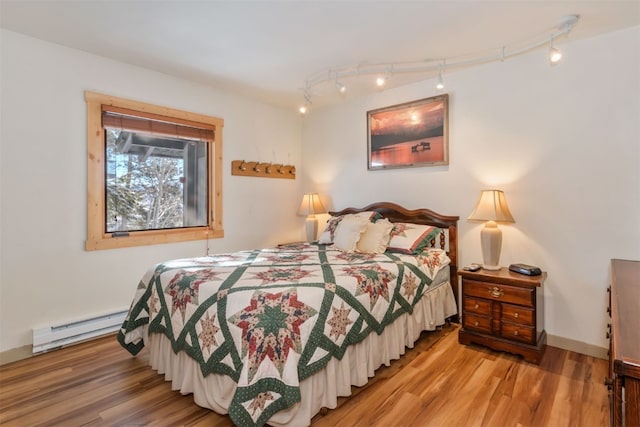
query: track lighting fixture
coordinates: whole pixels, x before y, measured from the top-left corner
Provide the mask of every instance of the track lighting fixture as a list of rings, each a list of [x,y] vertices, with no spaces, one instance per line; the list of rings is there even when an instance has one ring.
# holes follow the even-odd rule
[[[556,48],[552,47],[549,54],[549,59],[552,65],[554,65],[560,62],[562,58],[562,54],[561,51]]]
[[[379,89],[384,87],[387,83],[393,72],[393,70],[394,64],[390,64],[384,69],[383,73],[375,73],[379,75],[376,79],[376,85]]]
[[[308,88],[305,84],[304,95],[304,105],[300,106],[298,110],[301,115],[305,115],[307,113],[310,106],[312,102],[311,101],[311,96],[308,90]]]
[[[341,82],[345,79],[366,76],[377,76],[376,85],[379,89],[385,86],[388,80],[394,74],[431,73],[428,77],[438,76],[437,89],[443,91],[444,85],[442,76],[445,70],[464,68],[489,62],[502,61],[550,45],[549,52],[549,60],[552,65],[558,64],[562,57],[562,53],[553,44],[555,39],[569,34],[579,20],[579,15],[568,15],[563,18],[560,23],[552,27],[549,36],[545,38],[539,38],[527,44],[523,43],[515,45],[502,45],[494,50],[493,54],[484,54],[491,49],[462,57],[434,60],[426,60],[410,62],[367,64],[358,64],[338,69],[332,69],[318,73],[305,81],[304,94],[305,103],[299,110],[301,114],[305,114],[308,110],[311,103],[310,92],[313,87],[329,82],[334,82],[339,93],[344,93],[347,87]]]
[[[438,77],[438,81],[436,87],[438,90],[442,90],[444,89],[444,85],[442,77],[442,73],[440,70]]]
[[[551,65],[555,65],[560,62],[562,58],[562,54],[560,50],[554,47],[553,40],[554,42],[554,38],[552,35],[550,43],[549,58]]]
[[[441,90],[445,89],[444,88],[444,85],[442,75],[442,70],[445,65],[445,61],[443,59],[443,62],[439,68],[438,79],[438,81],[436,85],[436,89]]]

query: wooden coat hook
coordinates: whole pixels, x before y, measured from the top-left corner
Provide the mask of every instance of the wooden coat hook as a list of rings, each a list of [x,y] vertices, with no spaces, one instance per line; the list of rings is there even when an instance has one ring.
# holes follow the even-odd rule
[[[251,161],[235,160],[232,163],[232,175],[273,178],[290,179],[295,179],[296,174],[296,170],[295,166],[291,165],[278,164],[263,162],[265,163]]]

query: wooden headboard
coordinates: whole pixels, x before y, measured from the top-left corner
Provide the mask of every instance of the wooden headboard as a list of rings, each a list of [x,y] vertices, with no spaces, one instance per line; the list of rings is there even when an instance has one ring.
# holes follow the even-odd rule
[[[428,209],[418,209],[410,210],[391,202],[377,202],[369,205],[363,208],[348,208],[338,211],[328,213],[333,216],[350,214],[368,211],[376,211],[392,222],[405,222],[435,226],[444,230],[441,234],[439,244],[441,248],[446,250],[450,259],[450,279],[452,288],[457,305],[458,303],[458,277],[457,273],[458,269],[457,262],[458,258],[457,237],[457,223],[460,217],[442,215]],[[431,242],[434,247],[436,242]],[[456,315],[454,321],[458,320]]]

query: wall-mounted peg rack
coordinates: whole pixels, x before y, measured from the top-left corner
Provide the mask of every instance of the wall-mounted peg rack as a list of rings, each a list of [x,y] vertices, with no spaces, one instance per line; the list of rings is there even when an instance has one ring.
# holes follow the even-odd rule
[[[232,163],[232,175],[272,178],[295,179],[296,175],[296,168],[292,165],[277,164],[266,162],[261,162],[238,160],[234,160]]]

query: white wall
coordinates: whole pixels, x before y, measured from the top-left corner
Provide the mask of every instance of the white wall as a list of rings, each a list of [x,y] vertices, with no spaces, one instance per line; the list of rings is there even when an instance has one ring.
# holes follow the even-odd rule
[[[549,68],[542,50],[512,60],[444,75],[450,97],[450,166],[368,172],[366,168],[366,111],[435,95],[433,80],[377,93],[322,110],[314,110],[304,121],[302,148],[299,117],[292,113],[172,77],[40,41],[7,31],[1,31],[0,109],[0,352],[31,343],[31,328],[126,307],[142,274],[148,266],[163,260],[204,254],[205,241],[93,252],[83,251],[86,229],[86,115],[83,91],[89,90],[224,118],[224,218],[226,238],[211,241],[212,252],[258,247],[303,238],[303,219],[295,216],[301,193],[308,190],[320,191],[328,208],[359,206],[376,201],[394,201],[411,208],[428,207],[445,214],[460,215],[461,264],[480,260],[479,225],[465,221],[481,189],[495,186],[505,190],[516,224],[502,226],[504,237],[501,263],[524,262],[542,266],[550,275],[545,287],[547,333],[605,347],[606,299],[610,257],[640,259],[640,28],[635,28],[588,40],[561,45],[566,58],[560,66]],[[231,159],[268,160],[296,163],[300,180],[273,180],[230,176]]]
[[[548,65],[544,49],[514,59],[445,75],[446,92],[450,94],[450,165],[446,166],[382,171],[366,171],[366,111],[436,95],[434,80],[379,92],[328,109],[312,111],[305,121],[303,132],[303,171],[308,187],[321,193],[328,207],[338,209],[381,201],[393,201],[410,208],[427,207],[441,213],[460,216],[460,266],[481,259],[479,235],[482,225],[467,221],[481,189],[496,187],[504,190],[516,223],[503,226],[502,265],[522,262],[541,266],[549,275],[544,287],[547,334],[605,348],[606,302],[611,258],[640,259],[640,28],[636,27],[589,40],[559,44],[564,53],[564,61],[554,68]]]
[[[303,239],[304,219],[295,215],[302,193],[301,180],[265,179],[231,176],[230,163],[235,159],[290,162],[299,166],[301,161],[300,120],[296,113],[258,103],[186,81],[2,30],[0,82],[0,170],[1,219],[0,274],[0,352],[32,343],[30,329],[128,307],[138,282],[145,270],[153,264],[171,258],[205,255],[205,241],[124,249],[87,252],[83,249],[86,236],[86,112],[83,92],[87,90],[224,118],[224,239],[210,240],[211,252],[217,252],[268,246],[282,241]]]

